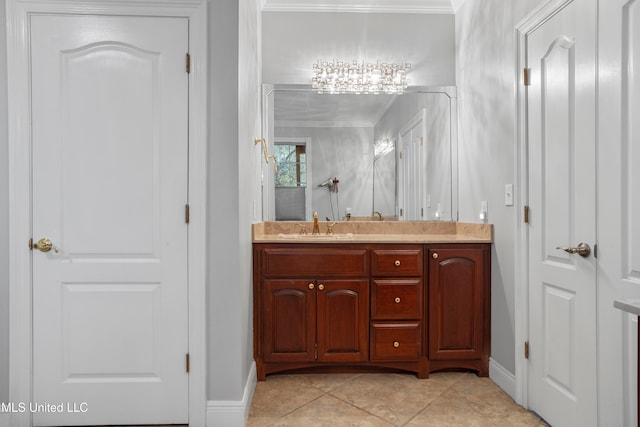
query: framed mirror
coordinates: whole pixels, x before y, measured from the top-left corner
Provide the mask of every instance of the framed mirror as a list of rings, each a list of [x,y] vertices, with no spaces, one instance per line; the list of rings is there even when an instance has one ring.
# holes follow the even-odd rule
[[[457,108],[455,87],[410,87],[403,95],[319,94],[305,85],[263,85],[263,134],[275,165],[262,163],[263,220],[310,221],[314,212],[318,212],[320,219],[332,221],[355,220],[457,220]]]

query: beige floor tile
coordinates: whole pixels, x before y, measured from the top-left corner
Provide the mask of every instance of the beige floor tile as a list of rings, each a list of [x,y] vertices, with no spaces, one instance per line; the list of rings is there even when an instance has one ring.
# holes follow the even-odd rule
[[[250,418],[253,416],[263,418],[275,418],[280,417],[310,402],[324,394],[324,392],[308,384],[306,380],[302,379],[297,375],[278,375],[268,377],[266,381],[260,381],[257,383],[250,411]]]
[[[383,419],[397,426],[401,426],[413,417],[420,411],[449,388],[465,374],[459,373],[436,373],[431,375],[429,379],[421,380],[410,374],[369,374],[360,376],[329,393],[330,394]]]
[[[341,400],[329,395],[325,395],[318,399],[277,420],[271,425],[275,427],[344,427],[350,426],[367,427],[392,427],[392,425]]]
[[[548,426],[534,414],[522,408],[488,378],[478,378],[474,373],[431,373],[429,380],[418,380],[414,375],[392,374],[355,374],[279,375],[269,376],[265,382],[258,382],[247,426],[252,427],[389,427],[394,426],[411,427],[440,426],[501,427]]]

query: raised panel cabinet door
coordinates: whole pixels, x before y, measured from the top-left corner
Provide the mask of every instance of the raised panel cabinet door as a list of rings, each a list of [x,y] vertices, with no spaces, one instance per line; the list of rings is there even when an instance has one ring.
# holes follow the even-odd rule
[[[264,360],[268,362],[302,362],[315,360],[316,324],[316,297],[315,282],[306,280],[264,280],[262,291],[263,305],[263,338]]]
[[[484,325],[484,261],[485,252],[480,249],[429,249],[429,358],[454,360],[459,359],[480,359],[483,353]]]
[[[325,362],[353,362],[364,361],[368,360],[369,280],[318,280],[317,301],[318,360]]]

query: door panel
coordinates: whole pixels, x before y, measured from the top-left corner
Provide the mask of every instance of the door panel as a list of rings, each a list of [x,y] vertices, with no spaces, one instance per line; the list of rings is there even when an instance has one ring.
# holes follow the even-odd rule
[[[188,377],[184,365],[188,350],[187,263],[187,229],[184,220],[184,206],[187,200],[188,102],[188,81],[183,62],[188,48],[188,19],[102,16],[67,16],[35,15],[31,17],[33,188],[33,240],[48,237],[56,248],[48,252],[33,251],[33,399],[37,402],[86,402],[86,413],[35,412],[34,425],[56,425],[184,423],[188,421]]]
[[[316,327],[316,300],[315,281],[303,280],[272,280],[264,280],[262,299],[263,297],[264,327],[263,332],[264,360],[268,362],[288,362],[311,361],[315,360]]]
[[[368,359],[368,349],[369,289],[369,280],[324,280],[318,282],[317,304],[318,354],[318,360],[326,362],[353,362],[364,361]]]
[[[529,225],[529,300],[530,306],[529,407],[554,426],[577,425],[596,425],[596,298],[595,257],[567,253],[559,247],[576,247],[580,241],[595,246],[595,35],[592,30],[595,25],[595,1],[571,1],[527,36],[527,62],[530,69],[531,83],[527,91],[528,113],[529,197],[530,210]]]

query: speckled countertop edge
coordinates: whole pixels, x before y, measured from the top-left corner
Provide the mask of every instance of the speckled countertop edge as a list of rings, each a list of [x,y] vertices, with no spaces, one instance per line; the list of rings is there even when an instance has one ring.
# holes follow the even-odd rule
[[[326,236],[327,222],[320,222],[320,235],[314,236],[310,234],[313,226],[312,222],[263,222],[253,224],[252,230],[253,243],[316,243],[320,244],[337,243],[483,243],[493,243],[493,226],[488,224],[436,221],[395,222],[357,221],[355,222],[338,222],[333,226],[334,236]],[[298,237],[301,225],[305,225],[308,235]]]

